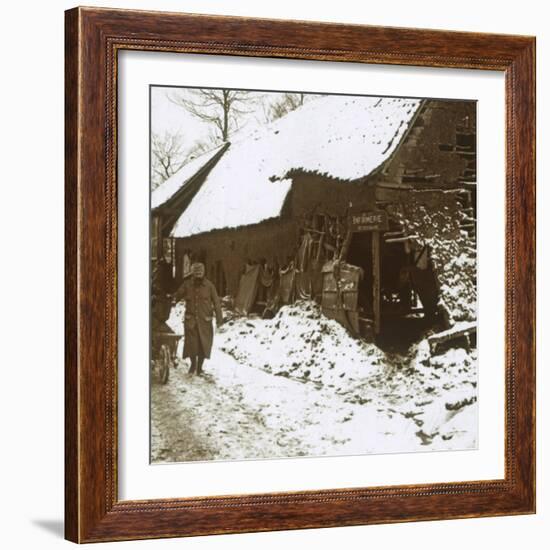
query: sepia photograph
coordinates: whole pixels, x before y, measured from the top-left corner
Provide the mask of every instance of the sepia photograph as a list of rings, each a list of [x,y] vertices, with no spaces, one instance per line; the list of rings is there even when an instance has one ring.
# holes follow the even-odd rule
[[[478,449],[477,271],[477,176],[476,101],[466,100],[150,85],[150,461],[154,464],[467,450]]]

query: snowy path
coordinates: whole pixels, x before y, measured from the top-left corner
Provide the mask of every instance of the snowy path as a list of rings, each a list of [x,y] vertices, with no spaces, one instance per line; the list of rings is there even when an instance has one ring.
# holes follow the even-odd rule
[[[297,392],[287,390],[299,383],[280,380],[253,368],[241,365],[221,351],[214,349],[212,358],[204,364],[205,377],[191,377],[187,375],[188,365],[185,361],[171,373],[171,379],[166,386],[155,384],[153,388],[152,411],[152,431],[153,435],[152,454],[153,461],[170,461],[260,458],[279,456],[298,456],[306,454],[306,444],[292,435],[292,427],[274,426],[269,420],[272,415],[279,419],[276,409],[285,409],[288,405],[288,398]],[[305,403],[299,402],[294,410],[298,413]],[[300,388],[306,397],[310,392],[307,388]]]
[[[167,386],[153,385],[152,414],[153,434],[152,455],[153,461],[211,460],[284,457],[320,454],[313,447],[319,447],[319,426],[321,422],[331,433],[324,434],[330,447],[345,443],[346,438],[339,435],[337,418],[323,420],[320,413],[327,412],[343,421],[346,416],[345,406],[333,408],[334,403],[323,403],[321,392],[312,385],[273,376],[255,368],[240,364],[222,351],[214,349],[212,359],[205,363],[206,376],[202,377],[187,376],[188,364],[184,363],[174,370]]]
[[[154,384],[152,390],[152,461],[157,462],[172,462],[196,460],[229,460],[308,456],[346,455],[421,450],[427,450],[414,416],[406,416],[390,407],[381,409],[378,405],[348,403],[343,397],[314,383],[307,383],[269,374],[259,369],[241,364],[221,350],[214,348],[211,360],[205,363],[206,377],[187,377],[188,364],[184,363],[172,371],[169,383],[165,386]]]
[[[385,353],[373,344],[351,338],[341,326],[323,316],[315,304],[305,302],[282,308],[274,319],[232,318],[216,331],[211,359],[204,363],[205,377],[187,377],[187,361],[173,370],[168,385],[153,384],[151,407],[152,462],[170,462],[208,460],[232,460],[308,456],[358,455],[380,453],[472,449],[477,447],[477,355],[462,349],[451,349],[443,354],[431,357],[426,339],[412,347],[408,355]],[[175,332],[182,331],[182,305],[174,307],[169,322]]]

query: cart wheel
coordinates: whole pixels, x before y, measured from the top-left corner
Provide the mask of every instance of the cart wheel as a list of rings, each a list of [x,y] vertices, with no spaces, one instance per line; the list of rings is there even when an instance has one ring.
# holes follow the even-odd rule
[[[167,345],[162,345],[160,352],[159,364],[159,376],[161,384],[166,384],[169,378],[170,366],[172,361],[170,351]]]

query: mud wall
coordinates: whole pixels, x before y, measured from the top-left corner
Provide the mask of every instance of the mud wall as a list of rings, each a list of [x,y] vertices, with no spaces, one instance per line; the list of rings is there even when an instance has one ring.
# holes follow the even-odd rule
[[[248,260],[256,263],[265,260],[283,265],[295,254],[298,244],[299,230],[297,224],[290,220],[283,220],[278,219],[266,221],[261,224],[233,229],[220,230],[183,239],[176,239],[176,279],[181,280],[183,276],[183,257],[186,252],[194,259],[202,261],[206,264],[207,275],[214,283],[219,277],[219,270],[223,268],[223,275],[225,279],[226,293],[235,295],[237,291],[240,277]]]
[[[375,196],[374,179],[353,182],[338,180],[317,174],[305,173],[295,173],[293,177],[293,185],[283,208],[282,217],[301,220],[314,214],[327,214],[331,216],[344,216],[352,209],[372,209],[376,207]]]
[[[344,217],[352,207],[375,208],[375,188],[359,182],[344,182],[316,174],[293,174],[293,185],[283,207],[280,218],[267,220],[259,224],[232,229],[226,229],[176,240],[176,279],[181,280],[183,276],[183,257],[185,253],[205,263],[208,277],[214,282],[219,281],[219,270],[223,269],[226,292],[234,295],[237,291],[239,279],[247,261],[258,262],[265,261],[282,266],[287,264],[295,255],[300,243],[300,231],[306,219],[310,219],[313,213]]]

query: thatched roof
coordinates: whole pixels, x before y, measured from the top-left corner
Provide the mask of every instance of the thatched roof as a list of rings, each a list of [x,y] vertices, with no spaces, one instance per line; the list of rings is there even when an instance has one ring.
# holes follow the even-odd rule
[[[297,171],[320,174],[346,182],[365,178],[388,160],[403,138],[421,104],[421,100],[401,98],[329,96],[313,100],[271,124],[258,128],[252,133],[234,140],[207,176],[200,189],[174,226],[171,236],[181,238],[225,228],[231,228],[256,224],[268,219],[278,217],[292,184],[291,173]]]
[[[224,146],[224,144],[189,161],[174,174],[157,187],[151,194],[151,209],[158,208],[167,202],[177,193],[202,169],[207,165]]]

